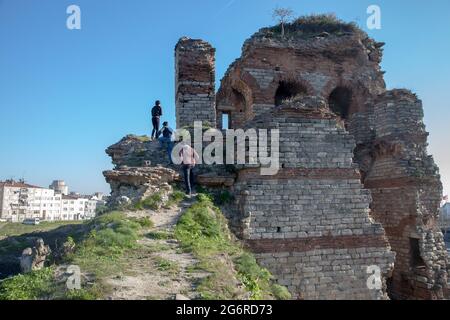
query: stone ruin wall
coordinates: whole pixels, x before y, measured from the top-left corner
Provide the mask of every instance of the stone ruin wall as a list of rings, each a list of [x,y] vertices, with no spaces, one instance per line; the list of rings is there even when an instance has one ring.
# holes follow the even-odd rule
[[[426,154],[427,136],[423,123],[423,111],[421,102],[411,93],[405,90],[386,91],[380,66],[383,43],[378,43],[359,33],[335,37],[328,35],[307,40],[297,39],[282,43],[259,32],[244,44],[242,56],[230,68],[222,81],[222,85],[217,95],[217,111],[230,113],[231,127],[241,127],[254,118],[265,114],[276,106],[279,90],[283,83],[290,83],[290,88],[283,98],[299,95],[317,95],[327,100],[331,109],[341,116],[346,128],[357,144],[353,146],[355,159],[361,170],[361,176],[359,180],[372,195],[370,202],[370,216],[383,225],[392,248],[396,255],[393,276],[388,279],[388,290],[391,297],[399,299],[431,299],[442,298],[446,295],[447,279],[447,255],[441,232],[437,223],[438,208],[442,190],[438,170],[432,158]],[[283,284],[294,286],[306,278],[304,273],[293,271],[297,265],[294,258],[277,261],[276,254],[267,253],[265,259],[272,262],[272,272],[279,274]],[[289,155],[293,149],[301,149],[294,159],[295,164],[303,168],[321,168],[323,164],[314,161],[320,153],[317,141],[309,145],[301,145],[295,139],[289,143]],[[352,96],[345,105],[346,110],[333,109],[332,95],[337,92],[347,92]],[[268,224],[264,217],[259,223],[255,217],[243,227],[251,230],[260,223]],[[283,237],[292,236],[289,221],[285,220],[286,229],[281,228]],[[329,199],[324,196],[312,200],[311,205],[322,202],[326,206]],[[280,216],[282,205],[274,205],[273,220]],[[299,185],[296,190],[313,190],[311,185]],[[334,151],[340,144],[334,144],[321,151]],[[280,187],[280,181],[275,180],[269,189]],[[295,217],[304,217],[306,211],[302,208]],[[306,291],[313,297],[315,293],[310,286]],[[266,199],[260,201],[273,203],[280,200]],[[332,212],[339,208],[328,203]],[[291,173],[291,177],[301,178],[299,174]],[[294,274],[300,279],[288,278]],[[238,100],[238,108],[232,106]],[[270,215],[271,206],[265,213]],[[299,223],[301,231],[306,228]],[[273,194],[267,190],[263,194]],[[337,181],[331,185],[339,186]],[[312,166],[304,162],[311,161]]]
[[[364,181],[366,187],[371,190],[374,200],[372,204],[373,217],[384,225],[392,247],[397,253],[394,272],[390,287],[391,295],[395,298],[441,299],[445,297],[447,284],[447,254],[443,237],[438,224],[438,206],[443,193],[437,166],[427,152],[427,134],[423,121],[423,110],[421,101],[413,94],[406,90],[393,90],[376,97],[373,112],[375,138],[371,144],[370,166]]]
[[[295,94],[316,95],[328,98],[333,91],[338,88],[352,90],[354,98],[351,102],[350,109],[354,112],[363,106],[368,97],[382,93],[385,89],[385,85],[380,67],[382,43],[378,43],[368,38],[363,39],[357,34],[335,37],[311,39],[297,39],[286,44],[257,33],[244,43],[242,56],[233,63],[222,80],[220,89],[217,94],[217,114],[229,113],[233,129],[243,127],[246,121],[259,114],[269,111],[275,104],[276,95],[281,83],[289,84],[293,87],[288,90]]]
[[[214,94],[214,48],[204,41],[181,38],[176,47],[176,111],[178,128],[192,126],[195,120],[207,121],[221,129],[223,114],[229,114],[229,128],[277,128],[281,130],[280,153],[281,171],[275,176],[260,176],[257,167],[235,167],[236,174],[226,176],[221,168],[199,176],[198,182],[205,186],[227,188],[235,194],[236,201],[229,206],[230,223],[235,232],[257,256],[258,261],[272,272],[280,284],[287,286],[296,299],[384,299],[388,297],[396,299],[441,299],[447,295],[447,255],[437,218],[442,189],[437,167],[426,151],[427,135],[423,123],[422,103],[407,90],[387,91],[380,66],[383,44],[375,42],[362,33],[335,35],[326,34],[306,39],[275,40],[261,31],[245,42],[241,57],[232,64],[222,80],[220,90]],[[118,146],[108,149],[124,179],[111,172],[105,173],[110,180],[117,181],[116,190],[136,170],[127,167],[120,169],[121,164],[131,164],[156,157],[145,143],[130,148],[127,141],[121,141]],[[383,289],[370,291],[367,286],[367,266],[378,265],[383,273]],[[143,156],[136,157],[139,147]]]
[[[274,176],[260,176],[258,169],[248,168],[239,171],[235,191],[241,215],[241,222],[244,227],[241,236],[261,264],[266,267],[276,276],[279,283],[287,287],[296,299],[387,299],[386,288],[371,291],[367,286],[367,267],[375,265],[379,267],[384,280],[392,273],[394,257],[381,224],[373,222],[369,214],[370,194],[361,184],[359,172],[352,163],[354,140],[340,125],[332,113],[319,113],[290,106],[285,106],[256,117],[247,124],[248,128],[276,128],[280,130],[280,162],[283,168]],[[323,109],[327,108],[326,102],[317,97]]]
[[[193,126],[193,121],[203,121],[205,125],[212,127],[216,127],[215,94],[215,50],[208,42],[186,38],[182,38],[177,44],[175,50],[175,72],[176,114],[177,128]]]

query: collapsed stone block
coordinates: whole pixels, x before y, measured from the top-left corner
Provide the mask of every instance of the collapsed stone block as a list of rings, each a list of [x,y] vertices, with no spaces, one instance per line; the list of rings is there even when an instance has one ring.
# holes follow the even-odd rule
[[[45,264],[46,258],[50,255],[51,251],[49,246],[45,245],[43,239],[39,238],[35,241],[35,246],[32,248],[27,248],[23,250],[22,255],[20,259],[20,267],[22,273],[28,273],[35,270],[39,270],[43,268]]]

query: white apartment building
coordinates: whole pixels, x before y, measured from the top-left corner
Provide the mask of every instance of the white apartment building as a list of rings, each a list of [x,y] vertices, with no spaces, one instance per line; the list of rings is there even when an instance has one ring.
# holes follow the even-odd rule
[[[446,203],[441,204],[441,209],[440,207],[441,214],[441,218],[448,221],[450,220],[450,202],[446,202]]]
[[[12,221],[13,222],[20,222],[28,218],[40,218],[44,220],[55,220],[58,216],[61,210],[61,195],[55,194],[53,190],[43,188],[24,183],[24,182],[7,181],[5,182],[0,182],[0,205],[1,213],[0,218]]]
[[[86,220],[94,218],[96,213],[96,209],[98,204],[97,200],[90,199],[86,197],[80,197],[68,195],[63,195],[62,197],[61,216],[62,220]]]
[[[54,189],[48,189],[24,183],[22,180],[18,182],[10,180],[4,182],[0,182],[0,219],[3,219],[14,222],[21,222],[25,219],[34,218],[38,218],[44,221],[62,221],[92,219],[95,215],[96,209],[99,202],[95,197],[89,198],[78,196],[68,196],[60,193],[56,193]]]

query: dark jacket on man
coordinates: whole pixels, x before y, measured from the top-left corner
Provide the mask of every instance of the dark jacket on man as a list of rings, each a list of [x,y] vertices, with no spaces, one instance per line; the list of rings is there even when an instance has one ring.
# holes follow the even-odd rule
[[[162,110],[161,106],[159,106],[155,105],[152,109],[151,111],[152,117],[161,117],[162,115]]]
[[[156,136],[158,137],[162,134],[163,137],[166,138],[171,138],[172,134],[174,133],[173,129],[172,129],[168,126],[163,126],[163,128],[157,132]]]
[[[151,136],[152,140],[154,138],[156,133],[158,132],[160,124],[160,118],[162,114],[162,109],[160,105],[156,105],[152,108],[151,112],[152,116],[152,124],[153,128],[152,131]]]

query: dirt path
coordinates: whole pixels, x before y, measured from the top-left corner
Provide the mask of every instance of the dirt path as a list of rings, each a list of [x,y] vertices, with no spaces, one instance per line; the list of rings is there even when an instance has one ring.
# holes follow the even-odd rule
[[[192,204],[191,200],[180,203],[179,207],[168,209],[162,209],[157,212],[151,210],[136,212],[127,212],[128,215],[137,217],[148,216],[155,223],[152,232],[139,241],[141,248],[130,253],[124,258],[126,266],[124,274],[119,276],[113,276],[105,280],[106,284],[111,287],[111,294],[106,298],[117,300],[181,299],[185,298],[194,299],[198,297],[195,291],[195,284],[207,274],[196,271],[194,267],[197,262],[195,258],[190,254],[182,252],[178,243],[171,237],[178,219],[187,208]]]

